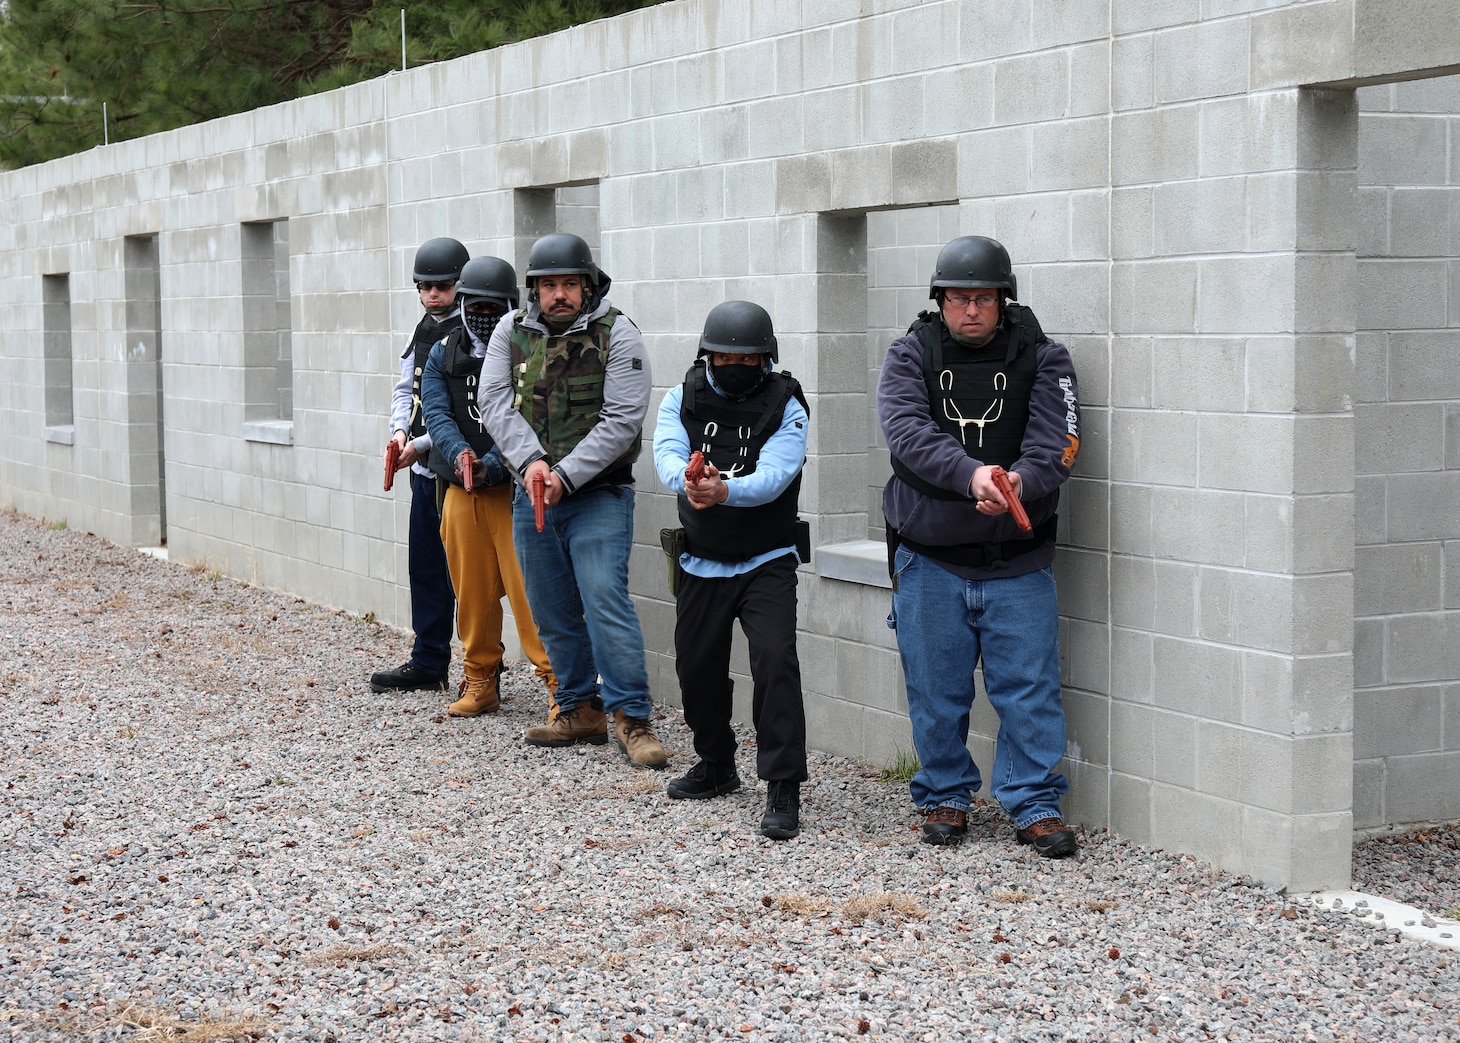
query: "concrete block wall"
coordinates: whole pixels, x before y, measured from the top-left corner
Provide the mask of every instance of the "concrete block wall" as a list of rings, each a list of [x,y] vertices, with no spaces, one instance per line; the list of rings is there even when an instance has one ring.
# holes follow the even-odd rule
[[[1460,511],[1460,262],[1460,76],[1359,89],[1359,270],[1357,360],[1354,393],[1356,483],[1354,601],[1354,816],[1356,827],[1372,829],[1460,817],[1460,793],[1451,781],[1460,776]]]
[[[1396,292],[1432,313],[1435,294],[1455,295],[1454,263],[1437,283],[1432,201],[1455,180],[1441,100],[1395,130],[1425,159],[1428,180],[1410,182],[1388,148],[1362,158],[1355,88],[1460,68],[1460,41],[1433,31],[1431,0],[1230,0],[1214,7],[1135,0],[979,5],[951,0],[727,4],[682,0],[280,106],[0,175],[0,405],[14,448],[0,463],[0,501],[132,544],[166,538],[175,558],[406,625],[406,495],[380,491],[379,456],[401,348],[418,315],[409,264],[419,242],[444,233],[522,266],[532,238],[555,227],[586,234],[614,280],[612,297],[643,329],[660,393],[685,372],[706,311],[728,297],[757,299],[775,316],[783,359],[811,395],[813,424],[802,500],[818,558],[801,572],[801,644],[813,744],[882,764],[910,746],[899,669],[876,559],[877,491],[888,472],[872,401],[881,352],[925,302],[927,269],[941,242],[965,231],[996,235],[1012,250],[1023,298],[1076,356],[1086,434],[1062,510],[1060,588],[1073,818],[1297,888],[1346,884],[1354,808],[1354,745],[1377,733],[1355,720],[1354,671],[1375,628],[1355,625],[1355,566],[1374,571],[1367,549],[1422,544],[1443,573],[1454,536],[1428,529],[1374,538],[1364,495],[1355,498],[1356,336],[1362,341],[1356,242],[1380,227],[1370,190],[1392,188],[1383,234],[1429,244],[1384,260],[1405,289],[1373,296],[1372,328],[1389,330]],[[246,418],[243,222],[287,222],[293,417],[260,426]],[[675,514],[646,457],[641,463],[632,586],[644,626],[656,699],[675,701],[672,624],[656,530]],[[66,276],[71,299],[73,444],[46,439],[43,276]],[[1415,455],[1384,493],[1398,507],[1435,502],[1438,468]],[[156,322],[149,346],[127,252],[155,241]],[[1374,602],[1401,649],[1423,642],[1387,617],[1418,614],[1443,631],[1455,589],[1442,583],[1440,608],[1411,612]],[[1434,408],[1385,415],[1385,432],[1433,424]],[[970,745],[986,760],[996,725],[980,705]],[[1418,341],[1385,341],[1389,368],[1415,363]],[[1446,461],[1455,458],[1452,413],[1444,405]],[[748,695],[744,649],[736,649],[737,689]],[[1395,739],[1385,770],[1414,754]],[[163,392],[147,386],[161,349]]]

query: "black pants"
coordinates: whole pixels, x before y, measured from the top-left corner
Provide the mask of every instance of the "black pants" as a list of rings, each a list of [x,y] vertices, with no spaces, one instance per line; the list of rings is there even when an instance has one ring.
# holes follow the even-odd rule
[[[692,731],[698,758],[716,767],[734,767],[736,744],[731,723],[733,703],[729,664],[734,621],[739,620],[748,642],[753,688],[752,718],[757,732],[757,775],[764,780],[806,781],[806,732],[801,677],[796,648],[796,558],[788,553],[740,576],[708,579],[685,574],[677,596],[676,649],[678,674],[686,723]]]

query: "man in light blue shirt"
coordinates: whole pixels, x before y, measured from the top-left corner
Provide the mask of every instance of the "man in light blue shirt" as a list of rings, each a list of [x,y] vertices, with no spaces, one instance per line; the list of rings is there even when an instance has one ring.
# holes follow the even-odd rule
[[[732,728],[733,686],[728,672],[733,628],[737,618],[747,637],[753,681],[752,719],[757,731],[757,775],[767,782],[767,805],[759,830],[767,837],[786,840],[799,833],[800,783],[807,778],[805,717],[796,642],[796,569],[807,549],[798,550],[798,496],[807,443],[808,410],[800,386],[788,373],[773,372],[778,347],[769,314],[749,301],[728,301],[710,310],[696,357],[682,385],[669,389],[659,409],[653,448],[658,477],[677,496],[685,540],[677,599],[676,646],[678,675],[686,722],[693,733],[698,763],[666,787],[672,799],[705,799],[736,791],[741,785],[735,765],[736,739]],[[686,474],[700,463],[692,454],[703,456],[703,475]]]

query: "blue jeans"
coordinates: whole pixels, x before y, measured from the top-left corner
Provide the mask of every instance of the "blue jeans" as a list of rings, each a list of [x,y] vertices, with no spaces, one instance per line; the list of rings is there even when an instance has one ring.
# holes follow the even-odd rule
[[[649,718],[651,710],[643,640],[639,621],[628,591],[628,562],[632,544],[634,493],[630,487],[606,486],[571,495],[546,510],[543,533],[537,533],[530,499],[518,490],[513,507],[513,535],[531,609],[558,683],[557,702],[564,713],[600,695],[606,711],[623,710],[629,717]]]
[[[1066,777],[1053,771],[1067,747],[1058,657],[1058,613],[1053,575],[1049,567],[1011,578],[976,581],[962,579],[925,557],[900,546],[896,552],[893,606],[888,625],[895,629],[905,678],[914,743],[922,766],[909,785],[914,804],[926,810],[942,805],[967,811],[982,776],[967,748],[970,710],[975,696],[974,669],[982,657],[986,693],[1000,721],[992,778],[992,794],[1020,830],[1041,819],[1061,816],[1059,800],[1069,787]]]
[[[428,674],[445,678],[449,673],[451,662],[451,643],[455,619],[455,596],[440,532],[440,517],[436,505],[436,478],[411,472],[412,499],[408,535],[408,572],[410,584],[412,626],[415,636],[410,662]]]

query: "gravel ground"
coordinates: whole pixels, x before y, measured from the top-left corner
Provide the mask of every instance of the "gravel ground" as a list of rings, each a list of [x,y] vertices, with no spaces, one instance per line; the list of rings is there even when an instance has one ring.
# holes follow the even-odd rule
[[[1102,830],[1085,833],[1080,858],[1056,863],[1033,856],[989,807],[976,808],[967,842],[953,850],[920,845],[904,785],[879,782],[877,767],[815,755],[799,840],[776,844],[755,833],[765,794],[744,751],[742,792],[709,803],[667,801],[663,774],[633,770],[611,746],[554,751],[525,747],[519,733],[541,716],[545,696],[522,663],[508,673],[502,714],[472,721],[449,720],[436,693],[371,694],[369,671],[400,662],[409,643],[401,632],[8,513],[0,516],[0,711],[4,773],[0,799],[0,1031],[13,1039],[564,1040],[950,1040],[1342,1040],[1453,1039],[1460,1035],[1460,953],[1421,945],[1373,924],[1289,904],[1281,893],[1189,858],[1144,849]],[[1453,828],[1360,845],[1354,884],[1441,912],[1460,902],[1460,844]],[[676,711],[660,711],[657,725],[678,770],[690,764],[688,735]]]

